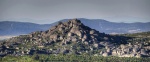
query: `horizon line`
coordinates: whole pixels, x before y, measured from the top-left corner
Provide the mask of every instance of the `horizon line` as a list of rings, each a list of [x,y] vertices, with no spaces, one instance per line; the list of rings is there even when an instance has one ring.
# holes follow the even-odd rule
[[[24,21],[21,21],[21,20],[0,20],[0,22],[22,22],[22,23],[33,23],[33,24],[40,24],[40,25],[43,25],[43,24],[52,24],[58,22],[58,21],[62,21],[62,20],[70,20],[70,19],[74,19],[74,18],[65,18],[65,19],[60,19],[61,20],[53,21],[53,20],[49,20],[49,21],[53,21],[52,23],[41,23],[41,24],[40,23],[36,23],[36,22],[29,22],[29,20],[27,21],[24,20]],[[109,21],[109,20],[105,20],[105,19],[98,19],[98,18],[96,18],[94,19],[94,18],[76,18],[76,19],[87,19],[87,20],[101,20],[101,21],[103,20],[103,21],[112,22],[112,23],[131,23],[132,24],[132,23],[150,23],[150,21],[147,22],[139,22],[139,21],[138,22],[116,22],[116,21]],[[30,19],[30,20],[35,20],[35,21],[42,21],[42,20],[35,20],[35,19]],[[45,22],[46,20],[44,20]],[[48,20],[47,21],[48,21]]]

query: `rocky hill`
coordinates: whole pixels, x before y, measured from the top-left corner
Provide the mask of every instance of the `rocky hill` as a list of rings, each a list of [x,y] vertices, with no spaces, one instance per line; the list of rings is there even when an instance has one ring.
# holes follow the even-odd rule
[[[84,55],[82,54],[89,55],[93,55],[97,56],[98,55],[107,56],[111,56],[128,57],[149,57],[150,55],[149,50],[149,45],[145,46],[144,46],[141,44],[133,44],[129,42],[127,42],[133,38],[131,37],[129,37],[117,35],[111,35],[103,33],[100,33],[100,32],[90,28],[90,27],[84,25],[80,20],[76,19],[72,19],[65,22],[60,22],[56,25],[50,28],[49,30],[45,31],[41,31],[33,32],[27,35],[22,35],[0,42],[0,56],[2,57],[7,55],[20,56],[24,55],[43,54],[69,54]]]

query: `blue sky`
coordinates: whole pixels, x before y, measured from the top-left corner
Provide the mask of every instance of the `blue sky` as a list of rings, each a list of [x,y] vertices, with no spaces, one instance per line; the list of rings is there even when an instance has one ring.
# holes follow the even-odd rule
[[[80,18],[97,19],[104,19],[113,22],[124,22],[128,23],[137,22],[149,22],[150,20],[150,0],[0,0],[0,21],[4,21],[7,20],[12,21],[29,22],[37,23],[42,24],[52,23],[59,20],[69,18]]]

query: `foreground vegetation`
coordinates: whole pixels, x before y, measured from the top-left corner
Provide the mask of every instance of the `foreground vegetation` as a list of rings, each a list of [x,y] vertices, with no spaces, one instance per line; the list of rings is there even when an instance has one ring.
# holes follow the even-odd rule
[[[30,56],[32,55],[20,56],[15,56],[17,57],[11,56],[5,56],[4,58],[0,58],[0,62],[67,62],[65,61],[70,62],[83,62],[81,61],[88,62],[94,62],[92,61],[97,62],[146,62],[150,61],[150,58],[141,58],[129,57],[131,58],[125,57],[119,57],[107,56],[109,57],[96,56],[82,55],[61,55],[63,54],[55,55],[51,55],[37,54],[39,55],[35,54],[35,55]]]

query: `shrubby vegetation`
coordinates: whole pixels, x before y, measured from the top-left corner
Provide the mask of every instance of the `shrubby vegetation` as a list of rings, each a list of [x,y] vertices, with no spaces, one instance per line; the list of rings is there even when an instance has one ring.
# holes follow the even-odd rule
[[[0,58],[0,62],[14,62],[12,61],[17,62],[49,62],[47,61],[53,62],[51,61],[56,62],[67,62],[65,61],[70,62],[83,62],[81,61],[86,62],[94,62],[92,61],[101,62],[146,62],[150,61],[150,58],[142,58],[128,57],[116,57],[110,56],[106,57],[100,56],[96,56],[82,55],[65,55],[61,54],[57,55],[51,55],[37,54],[39,55],[36,54],[31,56],[30,55],[22,56],[15,56],[17,57],[11,56],[5,56],[4,58]]]
[[[150,31],[148,32],[137,33],[131,34],[123,34],[120,36],[132,37],[132,39],[130,39],[127,41],[133,44],[140,43],[138,44],[143,44],[143,46],[147,46],[150,45]]]

